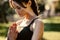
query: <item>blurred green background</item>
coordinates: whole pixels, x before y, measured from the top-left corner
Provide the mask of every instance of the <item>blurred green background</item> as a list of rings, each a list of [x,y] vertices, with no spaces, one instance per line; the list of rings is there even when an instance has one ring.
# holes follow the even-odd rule
[[[44,22],[44,35],[43,35],[43,38],[44,40],[60,40],[60,0],[57,3],[59,3],[57,4],[58,6],[56,7],[57,9],[55,10],[56,13],[55,13],[55,16],[50,16],[48,15],[47,17],[46,16],[44,17],[42,16],[42,18],[43,20],[42,21]],[[13,23],[13,22],[18,20],[18,17],[20,17],[14,11],[13,9],[11,9],[8,2],[8,0],[0,0],[0,40],[6,40],[7,36],[8,29],[12,22]],[[43,14],[44,11],[46,10],[44,8],[45,6],[44,5],[46,5],[46,2],[44,0],[37,0],[38,6],[39,7],[39,12],[40,14]],[[41,9],[41,7],[44,7]],[[48,3],[47,3],[48,4]]]

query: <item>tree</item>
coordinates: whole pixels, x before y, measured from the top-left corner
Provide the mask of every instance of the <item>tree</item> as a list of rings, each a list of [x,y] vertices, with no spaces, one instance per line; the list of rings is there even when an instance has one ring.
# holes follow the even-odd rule
[[[6,17],[7,15],[14,14],[14,10],[13,12],[12,10],[9,6],[9,5],[8,1],[4,1],[6,2],[2,1],[2,3],[0,0],[1,4],[0,5],[0,22],[3,23],[3,22],[8,23],[8,21]]]

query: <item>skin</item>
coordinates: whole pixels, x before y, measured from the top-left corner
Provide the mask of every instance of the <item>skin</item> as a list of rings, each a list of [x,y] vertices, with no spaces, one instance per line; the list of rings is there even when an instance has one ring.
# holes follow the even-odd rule
[[[37,17],[30,6],[31,6],[31,1],[28,2],[27,4],[25,4],[23,3],[24,6],[26,6],[27,8],[23,8],[21,7],[21,9],[18,9],[17,8],[15,10],[17,14],[21,17],[24,17],[25,19],[29,20],[27,24],[31,22],[31,20],[33,20],[35,17]],[[43,22],[39,21],[38,19],[33,22],[35,23],[36,25],[35,24],[34,32],[31,40],[40,40],[42,37],[43,36],[44,26]],[[17,23],[14,23],[10,26],[10,32],[9,32],[11,36],[10,36],[10,40],[16,40],[17,37],[18,31],[16,29],[17,24],[20,24],[21,23],[21,21],[18,22]],[[12,2],[12,5],[16,6],[16,5],[19,6],[16,2]],[[33,24],[31,25],[30,30],[33,30]],[[11,6],[11,0],[9,2],[11,7],[13,7]],[[24,11],[27,10],[27,11]],[[31,13],[33,13],[31,14]],[[33,14],[33,15],[32,14]],[[9,35],[8,36],[9,36]]]

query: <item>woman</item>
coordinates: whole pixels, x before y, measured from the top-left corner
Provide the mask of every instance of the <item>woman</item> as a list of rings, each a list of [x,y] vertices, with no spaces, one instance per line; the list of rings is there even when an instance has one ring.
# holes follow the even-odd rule
[[[12,24],[9,29],[8,36],[7,40],[41,40],[42,36],[43,36],[44,26],[44,25],[40,18],[36,17],[38,16],[37,8],[35,0],[9,0],[9,3],[10,5],[20,17],[24,17],[22,18],[24,19]],[[18,25],[19,25],[19,26],[18,27]]]

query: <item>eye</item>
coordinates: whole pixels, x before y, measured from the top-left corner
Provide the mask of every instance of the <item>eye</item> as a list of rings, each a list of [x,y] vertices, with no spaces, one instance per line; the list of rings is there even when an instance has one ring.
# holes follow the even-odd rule
[[[18,6],[15,8],[20,9],[22,9]]]

